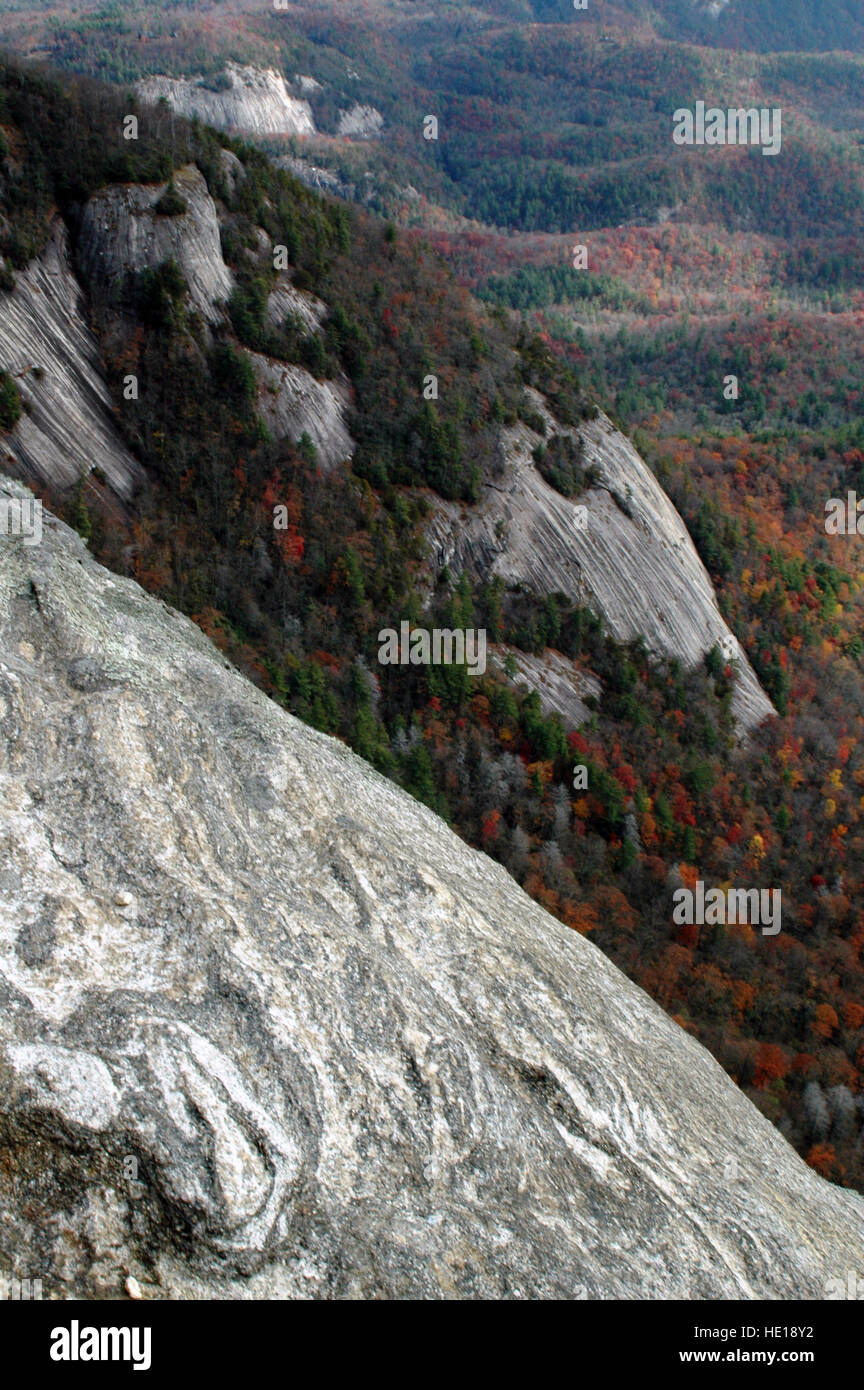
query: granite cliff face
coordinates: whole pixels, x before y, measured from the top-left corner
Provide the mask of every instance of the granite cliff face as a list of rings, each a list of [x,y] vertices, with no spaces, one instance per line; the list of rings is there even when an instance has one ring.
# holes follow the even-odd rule
[[[15,289],[0,295],[0,368],[13,373],[27,409],[12,433],[0,438],[0,460],[20,476],[43,485],[70,487],[95,467],[100,468],[117,495],[127,501],[144,472],[125,446],[112,417],[112,402],[104,377],[98,344],[87,326],[86,301],[70,264],[68,235],[61,219],[54,219],[50,238],[42,254],[17,276]]]
[[[295,288],[287,272],[281,272],[278,277],[276,285],[268,297],[266,318],[270,326],[276,328],[282,327],[289,316],[297,318],[307,333],[319,332],[323,319],[327,312],[327,306],[319,299],[307,291],[302,291]]]
[[[122,284],[126,276],[148,269],[155,269],[171,257],[177,262],[188,285],[191,303],[209,323],[218,322],[222,316],[218,305],[230,296],[234,280],[222,257],[217,211],[202,173],[192,164],[175,172],[172,185],[187,207],[180,215],[165,216],[156,209],[169,185],[114,185],[106,187],[87,202],[83,215],[79,241],[79,258],[86,278],[104,285]]]
[[[0,959],[0,1272],[42,1278],[45,1297],[120,1296],[130,1274],[147,1297],[358,1297],[823,1298],[826,1281],[856,1267],[864,1241],[864,1203],[809,1170],[706,1053],[582,938],[545,914],[490,860],[464,846],[438,819],[340,745],[295,721],[236,673],[191,623],[93,562],[74,533],[47,516],[41,547],[0,537],[0,794],[2,801]],[[23,489],[3,480],[0,500]]]
[[[558,652],[548,649],[541,655],[526,653],[515,647],[499,644],[490,647],[490,662],[494,668],[505,670],[508,658],[515,672],[513,680],[537,692],[544,712],[559,714],[567,728],[577,728],[591,717],[591,709],[585,702],[589,696],[599,700],[602,694],[602,686],[598,679]]]
[[[235,281],[222,256],[217,207],[199,170],[192,164],[174,174],[173,187],[186,205],[185,213],[167,217],[156,210],[168,186],[111,185],[89,200],[83,213],[78,254],[87,282],[103,289],[122,284],[127,274],[156,268],[170,257],[178,263],[188,286],[188,302],[211,325],[224,319],[224,307]],[[258,412],[274,437],[297,441],[304,432],[309,434],[326,468],[350,458],[355,447],[345,423],[350,394],[345,382],[319,382],[304,368],[248,351],[259,385]],[[318,332],[327,307],[314,296],[294,288],[289,275],[282,272],[267,301],[267,322],[279,328],[290,315],[299,321],[306,332]],[[261,254],[266,261],[272,256],[272,242],[261,230]],[[225,167],[232,178],[243,178],[243,165]]]
[[[329,170],[311,163],[304,159],[294,156],[278,156],[273,160],[276,166],[287,170],[308,186],[319,192],[341,197],[348,201],[353,201],[357,195],[356,185],[341,180]]]
[[[342,136],[361,137],[370,137],[380,133],[384,124],[383,117],[377,109],[369,105],[356,103],[351,107],[340,111],[337,130],[338,134]]]
[[[179,113],[220,129],[237,131],[253,137],[281,134],[315,134],[315,126],[308,101],[289,95],[282,75],[271,69],[263,69],[229,62],[217,87],[204,85],[203,80],[177,79],[159,75],[139,82],[136,89],[143,100],[151,104],[163,99]]]
[[[355,446],[345,423],[350,396],[347,386],[338,382],[319,382],[304,368],[249,351],[247,355],[251,360],[259,386],[258,411],[274,438],[287,438],[296,443],[304,433],[308,434],[316,448],[319,461],[327,470],[351,458]]]
[[[468,508],[439,503],[428,533],[433,555],[457,572],[466,566],[481,579],[492,573],[541,595],[561,592],[601,613],[608,629],[619,642],[643,635],[650,650],[693,668],[715,644],[732,638],[718,608],[713,586],[682,520],[628,439],[602,415],[580,427],[586,467],[594,467],[599,481],[583,495],[568,500],[548,484],[534,465],[532,451],[542,437],[521,424],[503,432],[501,474],[488,484],[477,506]],[[747,731],[774,711],[744,653],[738,653],[739,671],[732,707],[740,730]],[[536,391],[533,402],[546,419],[548,435],[574,433],[560,427]],[[577,507],[587,508],[587,525],[579,525]]]

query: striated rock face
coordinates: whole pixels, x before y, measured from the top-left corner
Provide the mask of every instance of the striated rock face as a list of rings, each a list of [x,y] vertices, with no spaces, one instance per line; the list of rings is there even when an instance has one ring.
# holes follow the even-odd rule
[[[117,495],[127,501],[144,472],[127,449],[113,421],[111,400],[104,378],[98,346],[87,325],[84,297],[70,266],[68,237],[62,221],[55,219],[45,251],[18,275],[14,291],[0,294],[0,367],[15,375],[23,402],[29,407],[12,433],[0,439],[0,459],[22,476],[45,486],[68,488],[94,467],[100,467]]]
[[[430,527],[430,540],[443,562],[458,572],[466,566],[478,575],[496,574],[509,583],[522,583],[538,595],[560,592],[599,611],[613,637],[624,642],[643,633],[649,648],[666,657],[678,657],[686,668],[695,666],[716,643],[731,635],[718,609],[714,588],[679,515],[627,438],[603,415],[580,428],[585,447],[585,465],[597,468],[601,481],[584,495],[569,501],[547,484],[533,463],[532,451],[541,437],[521,424],[504,432],[502,476],[488,487],[477,506],[468,509],[441,503]],[[774,710],[743,652],[732,706],[740,729],[747,732]],[[573,433],[558,426],[535,392],[535,401],[546,417],[549,433]],[[576,525],[576,506],[588,508],[587,530]]]
[[[156,268],[171,257],[178,263],[187,282],[191,302],[208,322],[217,322],[222,316],[217,304],[230,296],[234,280],[222,257],[217,211],[203,176],[193,164],[176,171],[172,183],[186,205],[186,212],[170,217],[154,210],[169,185],[144,185],[125,184],[106,187],[91,198],[84,209],[79,244],[79,258],[86,277],[104,286],[121,285],[128,274]]]
[[[233,195],[236,191],[237,187],[244,182],[246,175],[245,167],[240,159],[231,151],[223,148],[219,152],[220,163],[229,191]]]
[[[318,298],[309,292],[295,289],[287,272],[282,272],[268,298],[266,312],[267,323],[274,328],[281,328],[289,314],[299,319],[307,333],[318,332],[328,307]]]
[[[203,122],[220,129],[233,130],[252,136],[284,134],[315,134],[315,126],[308,101],[289,95],[282,75],[271,69],[263,69],[229,62],[226,66],[221,90],[213,90],[201,81],[155,76],[137,83],[137,90],[143,101],[154,103],[164,98],[179,113],[188,117],[197,117]]]
[[[568,728],[577,728],[591,717],[591,710],[584,701],[589,697],[600,699],[602,692],[601,682],[590,673],[580,669],[575,662],[553,649],[548,649],[541,655],[527,653],[506,644],[498,644],[490,648],[489,657],[492,666],[505,671],[508,657],[514,669],[512,680],[516,685],[527,684],[528,688],[538,693],[543,713],[558,713]]]
[[[355,103],[351,108],[339,112],[338,134],[342,136],[353,136],[366,137],[376,135],[382,130],[384,122],[382,114],[372,106]]]
[[[351,457],[355,446],[345,423],[345,416],[349,403],[348,388],[338,382],[318,382],[306,369],[249,351],[248,355],[255,370],[259,385],[257,411],[275,439],[287,438],[295,443],[305,431],[316,446],[321,464],[325,467],[332,467]]]
[[[818,1178],[704,1052],[586,941],[543,913],[504,872],[337,742],[299,724],[239,676],[191,623],[93,562],[72,532],[48,517],[40,548],[0,538],[0,795],[2,799],[0,962],[0,1272],[42,1278],[45,1297],[120,1296],[130,1274],[147,1297],[384,1297],[823,1298],[826,1280],[855,1267],[864,1242],[864,1202]],[[19,486],[0,481],[0,500]]]

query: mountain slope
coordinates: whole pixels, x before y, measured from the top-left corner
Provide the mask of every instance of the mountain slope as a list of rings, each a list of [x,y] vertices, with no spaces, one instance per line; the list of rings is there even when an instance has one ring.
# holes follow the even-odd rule
[[[652,32],[664,38],[739,50],[864,50],[864,3],[860,0],[606,0],[601,9],[590,4],[576,19],[601,24],[607,33]],[[562,0],[475,0],[474,8],[509,21],[536,21],[555,24],[564,21],[568,5]]]
[[[469,843],[488,850],[551,913],[595,942],[705,1044],[808,1159],[851,1187],[862,1182],[860,1070],[864,1057],[855,866],[860,844],[855,809],[864,772],[851,741],[842,708],[817,763],[772,719],[753,729],[765,696],[713,646],[729,616],[725,593],[719,609],[679,518],[626,439],[592,414],[575,374],[547,346],[470,301],[430,250],[360,212],[314,196],[257,152],[155,107],[141,108],[139,142],[122,141],[125,97],[7,67],[0,85],[2,253],[21,281],[59,216],[70,232],[68,274],[82,273],[114,419],[145,480],[123,515],[105,469],[50,495],[103,561],[188,614],[268,695],[323,732],[334,734],[443,817]],[[683,878],[783,890],[783,934],[774,940],[741,928],[691,933],[672,922],[672,890]],[[386,667],[379,662],[380,629],[402,624],[489,628],[490,670],[481,678],[460,667]],[[798,586],[801,611],[815,616],[846,599],[842,575],[768,555]],[[707,555],[744,539],[744,527],[698,511],[676,478],[676,495]],[[796,658],[780,650],[771,692],[788,692]],[[186,247],[180,227],[213,261],[154,262]],[[746,651],[760,675],[772,661],[756,629]],[[577,504],[586,506],[593,534],[567,530]],[[760,574],[752,601],[773,614],[774,597]],[[801,837],[797,815],[809,816],[816,796],[820,820]],[[427,374],[438,376],[438,400],[422,398]],[[288,269],[273,267],[273,246],[286,246]],[[732,709],[752,735],[735,743]],[[749,467],[740,459],[733,476],[740,493]],[[130,373],[140,389],[130,400],[123,387]],[[444,544],[427,550],[444,517]]]
[[[3,695],[2,799],[8,811],[3,870],[7,906],[0,927],[5,1000],[0,1022],[0,1143],[16,1160],[0,1163],[0,1267],[17,1276],[39,1267],[48,1297],[118,1296],[131,1273],[149,1297],[450,1297],[823,1298],[827,1280],[855,1266],[864,1238],[864,1203],[815,1177],[702,1050],[585,941],[540,911],[505,873],[339,744],[302,726],[235,672],[190,622],[93,562],[75,534],[48,517],[41,548],[4,538],[0,552],[0,677]]]
[[[142,404],[116,401],[143,456],[165,453],[167,432],[138,422],[153,396],[180,390],[171,352],[215,376],[207,355],[211,340],[195,324],[195,315],[212,327],[230,322],[246,354],[231,356],[232,371],[253,370],[248,401],[276,441],[296,445],[305,431],[327,468],[354,456],[354,471],[372,484],[429,484],[443,499],[475,501],[484,487],[498,497],[497,456],[513,454],[513,439],[521,440],[519,475],[528,491],[517,519],[525,526],[536,513],[548,520],[498,556],[491,572],[484,562],[498,518],[486,505],[463,513],[441,545],[457,574],[471,571],[479,583],[493,573],[527,589],[541,602],[559,592],[571,603],[592,605],[619,643],[644,635],[650,650],[693,669],[729,634],[685,528],[633,449],[611,426],[593,432],[573,374],[553,381],[554,365],[537,357],[531,377],[498,324],[470,308],[427,257],[404,250],[398,264],[375,229],[354,223],[353,235],[377,257],[377,272],[408,280],[407,288],[356,275],[345,217],[260,158],[245,164],[211,137],[184,131],[182,139],[195,149],[210,181],[191,160],[172,172],[170,184],[137,181],[98,186],[67,213],[76,233],[76,259],[92,300],[103,343],[113,362],[115,400],[151,343],[156,322],[172,331],[174,341],[148,354],[163,378],[157,385],[140,366],[134,374]],[[526,424],[539,404],[551,427],[587,446],[600,484],[592,497],[592,534],[584,538],[555,515],[571,507],[541,479],[528,454]],[[296,308],[285,305],[277,314],[296,325],[285,333],[271,327],[283,282],[273,271],[274,246],[291,248],[292,274],[326,293],[324,334],[297,323]],[[744,657],[735,701],[741,729],[750,729],[772,711]],[[528,378],[547,391],[561,387],[571,425],[563,429],[522,383]],[[152,280],[173,265],[175,307],[153,308]],[[150,470],[163,467],[172,493],[178,492],[182,471],[170,456],[163,462],[150,458]],[[45,464],[40,481],[69,487],[71,467]],[[152,110],[141,130],[156,147],[166,113]],[[423,385],[431,368],[441,391],[438,405],[423,402]],[[639,501],[640,517],[630,525],[622,515],[628,493]],[[183,436],[175,408],[170,422],[172,443]],[[10,192],[20,172],[9,159]],[[318,231],[320,245],[310,244],[309,223]],[[251,437],[256,427],[250,408],[245,426]],[[353,397],[353,420],[344,418],[349,397]],[[172,151],[178,150],[178,136],[170,125]]]

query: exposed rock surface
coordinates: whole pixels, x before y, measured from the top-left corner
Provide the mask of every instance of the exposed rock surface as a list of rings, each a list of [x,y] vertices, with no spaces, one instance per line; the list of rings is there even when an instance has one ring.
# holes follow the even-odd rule
[[[516,685],[525,684],[538,693],[544,714],[558,713],[568,728],[576,728],[591,717],[591,711],[584,701],[589,697],[601,698],[602,692],[601,683],[593,674],[579,668],[576,663],[553,649],[548,649],[541,655],[535,655],[504,644],[497,644],[489,649],[490,664],[503,670],[508,656],[515,669],[513,680]]]
[[[234,194],[238,186],[245,180],[246,174],[245,167],[240,159],[232,151],[222,148],[219,153],[220,164],[230,193]]]
[[[351,108],[340,111],[338,125],[338,134],[342,136],[368,137],[379,134],[384,123],[382,114],[375,108],[370,105],[355,103]]]
[[[315,134],[315,126],[308,100],[289,95],[283,76],[273,69],[260,69],[253,66],[227,63],[224,76],[225,87],[217,91],[205,86],[202,80],[156,76],[142,80],[136,87],[143,101],[154,103],[163,98],[179,113],[189,117],[197,117],[203,122],[220,129],[231,130],[258,137],[280,134]]]
[[[0,1273],[20,1277],[40,1273],[45,1297],[120,1295],[131,1277],[142,1297],[384,1297],[823,1298],[826,1280],[857,1266],[864,1243],[864,1201],[821,1180],[733,1085],[710,1056],[586,941],[546,915],[504,872],[337,742],[302,726],[239,676],[191,623],[93,562],[73,533],[48,517],[40,548],[0,539],[0,795],[2,799],[0,962]]]
[[[345,415],[349,402],[348,388],[338,382],[319,382],[304,368],[248,351],[259,383],[257,411],[275,438],[296,442],[305,431],[315,444],[321,465],[331,467],[351,457],[355,446],[345,423]]]
[[[309,187],[323,193],[341,197],[349,201],[355,198],[356,184],[345,182],[326,168],[312,164],[306,160],[293,156],[278,156],[274,161],[276,166],[287,170]]]
[[[649,648],[693,668],[716,643],[731,635],[719,611],[713,587],[682,520],[628,439],[603,415],[581,427],[586,464],[599,471],[600,483],[580,497],[568,500],[547,484],[533,463],[532,450],[542,438],[521,424],[504,431],[504,474],[488,486],[475,508],[441,503],[428,533],[441,561],[457,572],[466,566],[478,575],[497,574],[509,583],[521,583],[538,595],[561,592],[599,611],[612,635],[623,642],[643,633]],[[743,652],[732,705],[739,727],[746,732],[774,710]],[[550,433],[573,433],[560,428],[534,392]],[[577,526],[576,506],[588,508],[587,529]]]
[[[21,476],[49,487],[68,488],[94,467],[100,467],[117,495],[127,501],[144,471],[125,446],[113,420],[111,399],[104,379],[98,344],[88,327],[84,297],[70,265],[68,237],[62,221],[55,219],[45,250],[16,279],[14,291],[0,294],[0,368],[14,373],[23,402],[29,407],[12,433],[0,439],[0,457]]]
[[[192,164],[175,172],[173,182],[176,191],[186,204],[186,211],[176,216],[163,215],[154,209],[169,185],[112,184],[94,195],[84,208],[78,252],[85,275],[105,286],[122,283],[128,274],[156,268],[171,257],[177,262],[188,284],[190,301],[211,324],[222,317],[217,304],[230,296],[234,280],[222,257],[217,211],[202,173]]]
[[[441,562],[484,576],[491,572],[543,594],[559,591],[600,611],[610,631],[622,641],[642,633],[653,650],[694,666],[717,640],[729,636],[707,574],[675,509],[626,438],[603,417],[583,428],[587,464],[595,464],[602,481],[577,502],[589,509],[589,527],[582,532],[575,524],[575,504],[547,485],[534,465],[530,451],[540,438],[522,424],[503,433],[504,469],[473,509],[439,502],[428,534]],[[32,407],[10,438],[8,450],[22,474],[67,487],[94,464],[100,466],[119,495],[128,496],[141,472],[113,425],[95,342],[84,325],[82,296],[68,265],[65,233],[58,222],[51,243],[11,295],[0,296],[0,320],[8,350],[0,364],[18,372],[35,365],[46,370],[41,382],[31,371],[19,379],[23,397]],[[89,201],[82,217],[79,256],[87,280],[105,288],[173,256],[187,279],[190,303],[212,324],[219,321],[234,280],[222,257],[217,209],[198,168],[188,166],[174,174],[174,186],[187,208],[171,217],[154,211],[168,185],[117,185],[102,190]],[[349,391],[342,382],[317,382],[305,369],[251,353],[259,383],[259,411],[274,436],[295,441],[307,431],[327,468],[350,458],[355,448],[346,424]],[[275,327],[293,313],[310,333],[319,327],[327,307],[313,296],[297,290],[284,273],[268,298],[267,319]],[[773,710],[743,653],[732,707],[744,732]],[[564,672],[555,673],[558,711],[581,708],[578,689],[566,698]],[[522,671],[550,705],[549,672]],[[559,429],[539,395],[534,395],[552,433]],[[242,165],[232,156],[225,177],[243,178]]]
[[[319,330],[327,308],[323,301],[307,291],[302,291],[295,288],[286,272],[282,272],[274,288],[268,297],[266,313],[267,322],[274,328],[281,328],[290,314],[297,318],[309,333]]]

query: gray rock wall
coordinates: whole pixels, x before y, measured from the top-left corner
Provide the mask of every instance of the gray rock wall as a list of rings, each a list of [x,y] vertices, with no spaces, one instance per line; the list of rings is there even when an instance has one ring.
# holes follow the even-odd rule
[[[222,257],[217,211],[202,174],[193,164],[176,171],[172,182],[188,209],[176,217],[159,214],[154,209],[169,185],[110,185],[92,197],[84,209],[79,242],[79,257],[86,278],[105,287],[122,283],[127,275],[156,268],[171,257],[177,262],[187,282],[191,303],[209,323],[218,322],[222,316],[218,304],[230,296],[234,280]]]
[[[348,431],[345,418],[350,399],[348,387],[340,382],[318,382],[306,369],[249,351],[247,355],[251,360],[259,386],[257,410],[275,439],[286,438],[296,443],[304,432],[308,433],[318,452],[319,460],[325,468],[331,468],[352,457],[355,445]]]
[[[0,1272],[43,1278],[45,1296],[119,1296],[130,1273],[146,1297],[382,1297],[823,1298],[826,1281],[856,1267],[864,1247],[864,1201],[823,1181],[802,1162],[703,1049],[583,939],[543,913],[500,868],[459,841],[441,821],[333,740],[302,726],[243,679],[190,622],[93,562],[74,533],[47,517],[41,547],[0,538],[0,796],[2,800],[0,964]],[[0,480],[0,500],[18,486]]]
[[[29,407],[12,433],[0,438],[0,457],[16,474],[44,485],[67,489],[94,467],[100,467],[117,495],[127,501],[144,472],[126,447],[113,420],[111,399],[105,382],[98,344],[89,328],[84,297],[70,265],[68,238],[63,222],[55,218],[45,250],[17,278],[13,292],[0,292],[0,368],[15,375],[23,402]]]
[[[351,107],[340,111],[338,123],[338,134],[342,136],[361,137],[367,137],[379,134],[383,127],[383,117],[377,109],[369,105],[356,103]]]
[[[428,532],[434,553],[457,572],[466,566],[479,576],[491,573],[510,583],[522,583],[539,596],[561,592],[601,613],[609,632],[622,642],[643,634],[650,649],[693,668],[716,643],[731,635],[719,610],[713,587],[683,521],[628,439],[603,415],[581,427],[586,466],[595,465],[601,481],[581,497],[568,500],[547,484],[534,464],[531,452],[542,437],[521,424],[503,432],[503,474],[486,488],[477,506],[467,509],[451,504],[439,504]],[[774,711],[743,651],[732,705],[739,727],[746,732]],[[573,433],[558,426],[536,392],[535,401],[546,417],[549,433]],[[588,508],[587,528],[577,525],[576,506]]]
[[[315,127],[309,102],[289,94],[282,76],[274,70],[227,63],[224,76],[227,85],[218,92],[204,86],[200,80],[154,76],[137,83],[137,90],[143,101],[153,104],[164,98],[177,112],[188,117],[198,117],[202,122],[220,129],[235,130],[249,136],[263,136],[281,134],[315,134]]]

